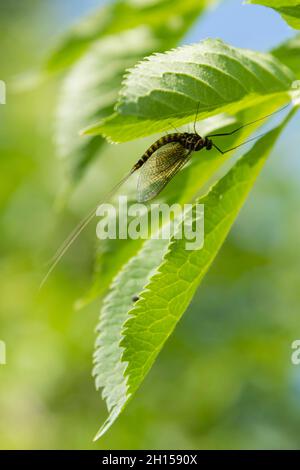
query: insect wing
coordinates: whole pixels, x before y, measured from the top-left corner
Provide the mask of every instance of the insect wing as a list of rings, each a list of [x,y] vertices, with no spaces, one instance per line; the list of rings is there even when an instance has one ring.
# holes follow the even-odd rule
[[[155,151],[141,168],[138,181],[137,190],[137,200],[140,202],[145,202],[151,200],[162,191],[162,190],[187,161],[191,152],[183,147],[181,144],[176,142],[167,144]]]

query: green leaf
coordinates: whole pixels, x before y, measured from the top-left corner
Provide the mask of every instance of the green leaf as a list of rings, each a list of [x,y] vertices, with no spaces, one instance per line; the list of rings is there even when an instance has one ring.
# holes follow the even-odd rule
[[[119,345],[121,337],[121,332],[124,322],[128,317],[127,312],[133,307],[133,302],[132,297],[140,292],[147,283],[156,267],[159,265],[168,246],[168,240],[150,240],[136,257],[132,258],[126,266],[115,279],[111,287],[111,292],[105,300],[101,314],[101,318],[97,330],[99,333],[96,343],[95,362],[95,367],[93,373],[95,377],[96,389],[103,388],[102,396],[106,401],[110,415],[107,427],[115,420],[120,413],[128,398],[124,376],[126,365],[121,360],[123,350]]]
[[[107,403],[109,414],[108,418],[97,434],[96,439],[105,433],[122,411],[143,380],[161,349],[189,304],[197,288],[218,252],[238,214],[276,140],[287,121],[283,125],[270,132],[258,141],[255,145],[213,188],[208,194],[196,202],[205,206],[205,237],[203,249],[188,252],[185,247],[185,240],[172,239],[170,243],[163,240],[148,240],[136,257],[132,258],[116,278],[106,299],[98,327],[99,335],[96,345],[94,374],[97,388],[103,387],[103,397]],[[140,299],[133,307],[132,295],[139,295]]]
[[[268,7],[272,8],[279,13],[282,17],[289,25],[295,29],[300,29],[300,0],[248,0],[247,4],[248,3],[257,4]]]
[[[299,34],[280,45],[271,51],[275,57],[292,70],[297,78],[300,78],[300,34]]]
[[[145,56],[150,54],[154,51],[162,51],[176,45],[206,6],[214,3],[210,0],[190,0],[186,2],[175,0],[174,13],[167,16],[167,10],[170,6],[170,0],[160,0],[150,4],[145,2],[134,5],[129,2],[119,2],[104,9],[104,18],[100,18],[102,27],[98,31],[97,35],[103,38],[95,41],[95,33],[88,35],[89,39],[94,38],[88,49],[84,49],[84,55],[78,60],[67,76],[64,83],[59,103],[56,133],[56,139],[59,155],[66,160],[71,180],[78,179],[86,167],[100,152],[105,140],[99,136],[83,138],[79,136],[80,130],[94,121],[105,118],[112,114],[126,69],[130,68]],[[86,25],[83,29],[87,33],[90,27],[95,28],[95,21],[99,19],[97,14],[92,26]],[[67,52],[63,49],[59,55],[68,57]],[[110,25],[103,26],[105,17]],[[75,40],[72,47],[79,42]],[[108,9],[112,10],[108,15]]]
[[[199,120],[223,112],[234,114],[238,111],[247,107],[257,105],[268,97],[273,97],[290,89],[294,77],[291,71],[270,55],[232,47],[219,40],[208,40],[196,44],[178,48],[162,54],[155,54],[141,62],[128,73],[121,92],[116,113],[85,131],[87,135],[101,134],[113,141],[125,141],[171,128],[170,121],[177,126],[193,121],[197,110]]]

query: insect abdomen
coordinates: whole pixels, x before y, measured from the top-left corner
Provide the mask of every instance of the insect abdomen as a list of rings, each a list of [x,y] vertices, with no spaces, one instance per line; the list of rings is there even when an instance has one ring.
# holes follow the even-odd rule
[[[134,166],[132,169],[132,173],[142,167],[145,162],[149,159],[151,155],[161,147],[169,143],[175,142],[179,142],[180,140],[180,133],[172,133],[174,134],[170,134],[163,136],[151,145],[142,156]]]

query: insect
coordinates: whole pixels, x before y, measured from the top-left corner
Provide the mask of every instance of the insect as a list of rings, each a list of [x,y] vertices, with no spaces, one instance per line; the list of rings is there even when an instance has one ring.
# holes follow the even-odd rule
[[[234,147],[223,150],[216,145],[213,140],[215,137],[228,136],[235,134],[243,128],[263,120],[285,109],[288,105],[280,109],[259,119],[247,123],[230,132],[213,134],[203,137],[196,132],[197,111],[194,123],[194,132],[177,132],[163,136],[150,146],[132,168],[128,174],[107,194],[104,200],[109,200],[123,184],[128,180],[131,175],[140,170],[137,186],[137,198],[138,202],[145,202],[149,201],[159,194],[170,181],[188,161],[192,154],[205,149],[209,152],[213,147],[222,155],[237,149],[237,148],[259,138],[264,134],[256,136]],[[55,254],[49,269],[40,286],[41,288],[53,270],[69,248],[88,224],[89,224],[96,214],[96,210],[103,201],[103,199],[80,223],[69,236]]]

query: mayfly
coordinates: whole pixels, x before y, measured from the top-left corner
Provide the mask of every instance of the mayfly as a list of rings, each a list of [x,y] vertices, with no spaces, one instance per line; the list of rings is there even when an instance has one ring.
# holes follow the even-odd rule
[[[163,136],[150,146],[132,168],[128,174],[115,186],[79,224],[73,231],[55,254],[52,260],[52,263],[40,286],[42,287],[56,266],[64,255],[80,234],[96,215],[97,208],[106,200],[110,199],[117,191],[136,171],[140,170],[137,186],[137,198],[138,202],[145,202],[149,201],[158,195],[170,181],[188,161],[193,152],[198,152],[203,149],[210,150],[214,148],[222,155],[237,149],[241,146],[259,138],[261,135],[253,137],[238,145],[228,149],[223,150],[215,144],[212,138],[224,136],[230,136],[236,133],[245,127],[256,123],[265,119],[285,109],[288,105],[280,109],[259,119],[252,121],[241,126],[230,132],[213,134],[203,137],[198,134],[196,130],[197,111],[194,123],[194,132],[177,132]]]

